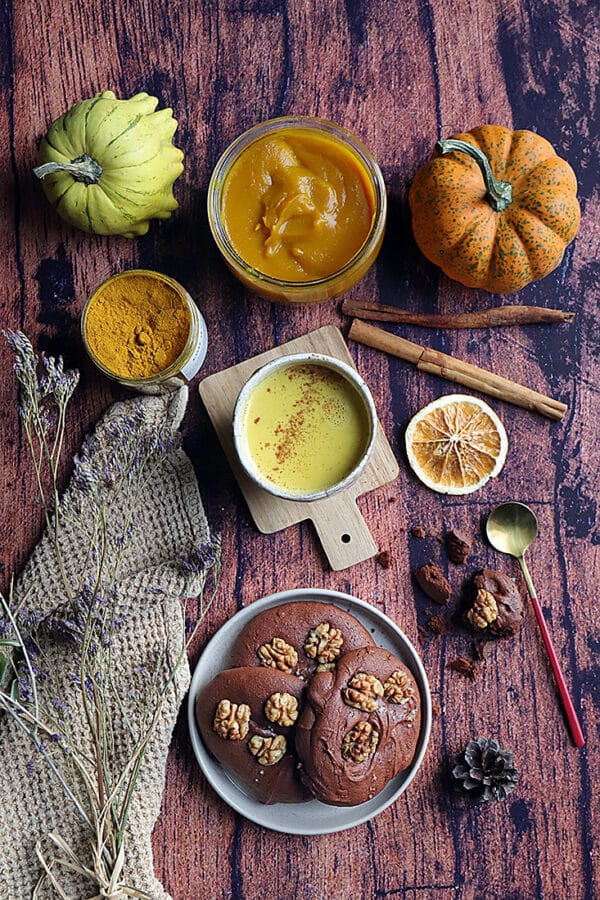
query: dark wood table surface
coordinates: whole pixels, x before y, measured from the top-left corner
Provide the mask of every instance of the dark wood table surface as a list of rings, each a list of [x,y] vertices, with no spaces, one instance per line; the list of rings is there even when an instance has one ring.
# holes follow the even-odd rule
[[[416,311],[445,312],[476,310],[495,305],[500,298],[450,281],[420,255],[411,234],[406,191],[418,167],[429,157],[436,139],[488,122],[540,131],[576,171],[582,208],[581,231],[556,271],[509,300],[574,311],[573,324],[448,333],[391,326],[393,331],[516,379],[569,404],[561,424],[497,401],[492,404],[505,423],[511,445],[503,474],[473,496],[451,498],[430,492],[411,475],[402,447],[403,430],[412,413],[453,386],[374,350],[349,344],[357,367],[371,387],[380,417],[401,465],[399,479],[359,501],[375,540],[392,558],[387,570],[373,560],[332,573],[309,525],[300,525],[269,537],[257,533],[194,386],[185,422],[185,446],[195,464],[211,528],[222,535],[224,565],[218,592],[192,654],[192,666],[206,641],[235,611],[272,592],[295,587],[333,588],[361,597],[392,617],[420,648],[436,708],[427,758],[408,792],[373,821],[342,833],[309,838],[272,833],[235,815],[206,784],[194,759],[183,711],[174,734],[162,810],[153,838],[157,873],[176,900],[210,897],[259,898],[538,898],[573,900],[600,896],[598,777],[599,536],[597,514],[599,458],[598,383],[598,6],[584,0],[404,0],[313,2],[266,0],[98,2],[11,0],[0,8],[1,325],[26,330],[38,348],[61,354],[83,372],[69,425],[67,460],[108,405],[124,393],[92,369],[78,336],[81,309],[92,288],[112,273],[134,265],[165,271],[186,285],[207,320],[210,339],[202,377],[326,324],[349,327],[337,301],[313,307],[272,305],[251,295],[227,272],[211,239],[205,209],[207,185],[215,161],[234,137],[258,121],[286,114],[311,114],[337,121],[362,137],[381,165],[389,194],[388,228],[380,259],[351,295]],[[175,185],[180,210],[139,239],[92,237],[68,227],[55,216],[31,173],[38,143],[50,122],[77,101],[106,88],[124,98],[144,89],[172,108],[179,123],[176,142],[185,152],[185,172]],[[471,639],[460,630],[417,643],[432,606],[411,580],[414,568],[431,558],[449,567],[438,539],[449,525],[464,527],[476,542],[466,570],[451,566],[448,573],[457,596],[468,573],[487,564],[520,579],[516,562],[495,553],[483,539],[482,522],[494,504],[512,499],[530,503],[539,519],[539,538],[529,554],[530,567],[588,741],[582,751],[571,743],[533,614],[514,640],[495,643],[475,683],[447,667],[449,660],[471,652]],[[0,538],[3,585],[22,566],[39,535],[42,519],[16,413],[9,353],[1,342]],[[522,779],[503,804],[472,805],[450,792],[447,775],[450,756],[478,735],[494,737],[514,752]],[[412,537],[413,526],[423,526],[427,538]]]

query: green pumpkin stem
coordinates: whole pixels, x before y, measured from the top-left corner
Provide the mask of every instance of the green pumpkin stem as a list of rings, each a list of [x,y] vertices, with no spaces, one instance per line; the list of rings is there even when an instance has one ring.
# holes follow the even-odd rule
[[[512,203],[512,187],[509,182],[497,180],[493,174],[488,159],[480,149],[471,144],[464,141],[453,139],[437,141],[435,148],[440,155],[455,151],[463,152],[470,156],[478,165],[482,174],[486,188],[486,198],[494,210],[498,212],[505,210]]]
[[[48,175],[63,171],[70,173],[76,181],[80,181],[87,185],[98,184],[103,171],[102,167],[97,161],[87,154],[84,154],[68,163],[48,162],[37,167],[33,171],[38,178],[42,179]]]

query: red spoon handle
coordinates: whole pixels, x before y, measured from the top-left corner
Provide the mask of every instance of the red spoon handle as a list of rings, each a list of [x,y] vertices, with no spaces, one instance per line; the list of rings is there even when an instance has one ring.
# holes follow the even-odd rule
[[[583,747],[585,740],[582,729],[572,701],[555,651],[548,630],[538,598],[534,594],[530,594],[538,624],[541,630],[543,639],[550,661],[564,708],[573,740],[577,747]]]

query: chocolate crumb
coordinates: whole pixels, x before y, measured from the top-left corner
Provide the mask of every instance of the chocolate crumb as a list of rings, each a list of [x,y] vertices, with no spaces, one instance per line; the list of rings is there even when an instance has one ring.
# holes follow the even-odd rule
[[[413,537],[420,538],[425,538],[427,535],[426,531],[420,526],[415,526],[411,528],[411,533]]]
[[[449,530],[445,536],[446,550],[450,561],[458,565],[465,565],[470,551],[472,547],[472,542],[466,534],[459,530]]]
[[[393,503],[397,502],[397,497],[393,496],[392,496],[388,498],[388,503]]]
[[[417,631],[419,643],[424,644],[428,643],[431,636],[429,632],[423,626],[419,625],[417,627]]]
[[[477,678],[479,671],[474,662],[464,657],[459,657],[447,663],[447,667],[463,675],[473,681]]]
[[[384,569],[389,569],[391,564],[391,556],[388,550],[385,550],[378,553],[375,557],[376,562]]]
[[[451,588],[440,567],[434,563],[429,563],[415,570],[414,576],[419,585],[426,595],[436,603],[440,605],[447,605],[452,593]]]
[[[443,615],[439,614],[433,616],[428,620],[427,625],[430,630],[436,634],[441,635],[446,634],[453,630],[453,625],[450,619]]]
[[[442,715],[442,709],[440,705],[438,704],[433,704],[432,707],[432,711],[433,715],[438,716]]]

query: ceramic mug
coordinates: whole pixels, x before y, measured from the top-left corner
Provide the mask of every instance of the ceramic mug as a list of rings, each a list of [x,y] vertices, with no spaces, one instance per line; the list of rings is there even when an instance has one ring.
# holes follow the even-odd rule
[[[377,416],[370,390],[355,369],[337,358],[315,353],[301,353],[276,358],[259,368],[242,387],[234,408],[233,423],[233,440],[239,461],[246,474],[264,490],[282,499],[307,502],[325,498],[348,487],[362,474],[372,454],[377,432]]]

